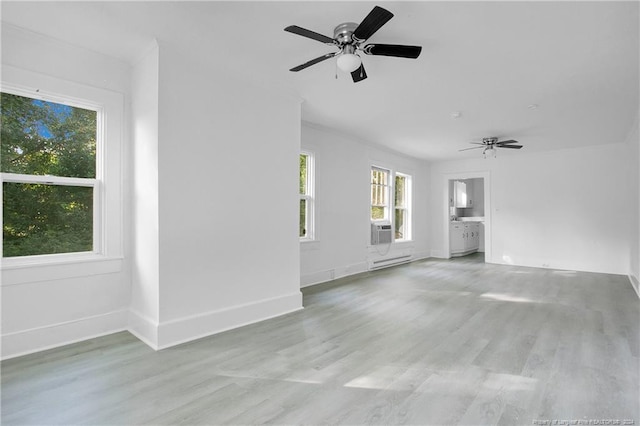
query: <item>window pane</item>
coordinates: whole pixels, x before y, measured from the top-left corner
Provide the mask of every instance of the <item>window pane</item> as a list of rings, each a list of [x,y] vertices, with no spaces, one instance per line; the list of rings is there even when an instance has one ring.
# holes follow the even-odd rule
[[[394,202],[397,207],[405,207],[405,177],[396,175],[395,180],[395,198]]]
[[[300,203],[300,213],[299,232],[299,236],[302,237],[306,237],[307,235],[307,225],[306,221],[307,215],[307,200],[301,198]]]
[[[299,168],[300,172],[300,176],[299,193],[305,195],[307,194],[307,172],[308,156],[301,153],[300,158],[300,166]]]
[[[40,175],[49,175],[71,177],[96,178],[96,147],[97,115],[95,111],[5,93],[1,93],[0,104],[1,128],[1,172]]]
[[[384,213],[385,209],[384,207],[372,206],[371,209],[371,219],[376,220],[380,220],[385,218],[385,214]]]
[[[386,187],[382,185],[372,185],[372,205],[380,206],[384,206],[387,204],[386,201]]]
[[[395,239],[405,239],[407,235],[406,234],[405,222],[406,216],[406,210],[402,209],[395,209]]]
[[[385,171],[380,170],[376,169],[372,169],[371,179],[371,183],[373,184],[377,184],[386,185],[387,183],[387,172]]]
[[[372,168],[371,171],[371,220],[377,220],[386,219],[388,215],[387,210],[389,206],[388,199],[388,190],[389,186],[388,177],[389,176],[388,172],[380,169]]]
[[[26,256],[31,255],[93,251],[93,187],[87,187],[16,183],[6,182],[3,185],[3,251],[4,257]]]

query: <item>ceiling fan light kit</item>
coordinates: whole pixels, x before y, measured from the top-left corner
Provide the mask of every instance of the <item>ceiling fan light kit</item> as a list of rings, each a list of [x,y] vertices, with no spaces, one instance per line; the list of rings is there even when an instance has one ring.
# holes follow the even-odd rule
[[[382,44],[368,44],[361,47],[362,43],[368,39],[394,16],[391,12],[376,5],[360,24],[349,22],[342,23],[335,27],[333,38],[315,32],[295,25],[285,27],[285,31],[315,40],[338,48],[338,52],[328,53],[289,70],[293,72],[297,72],[330,58],[338,56],[336,65],[344,72],[351,73],[354,83],[366,79],[367,75],[359,52],[369,55],[398,57],[416,59],[421,53],[421,46],[417,46]]]
[[[360,57],[356,54],[344,53],[338,57],[337,61],[337,65],[341,70],[345,72],[350,73],[358,69],[362,62]]]
[[[493,147],[486,147],[483,151],[483,158],[487,159],[487,153],[488,151],[489,155],[496,159],[497,155],[497,149]]]
[[[360,57],[355,53],[355,48],[351,45],[346,45],[343,49],[341,54],[337,57],[337,64],[338,68],[345,72],[350,73],[355,71],[360,68],[362,61]]]

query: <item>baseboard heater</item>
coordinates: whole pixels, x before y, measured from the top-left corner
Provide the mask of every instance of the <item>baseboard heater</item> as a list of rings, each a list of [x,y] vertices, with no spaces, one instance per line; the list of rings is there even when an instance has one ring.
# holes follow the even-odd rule
[[[396,257],[377,260],[370,263],[370,270],[380,269],[383,268],[393,266],[404,263],[408,263],[412,257],[411,255],[400,256]]]

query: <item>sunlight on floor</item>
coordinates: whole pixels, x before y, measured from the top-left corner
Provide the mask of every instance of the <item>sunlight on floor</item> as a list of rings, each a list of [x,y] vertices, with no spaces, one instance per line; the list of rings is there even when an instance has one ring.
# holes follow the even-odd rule
[[[401,390],[407,386],[403,384],[402,374],[406,371],[400,367],[392,366],[383,366],[369,374],[361,376],[352,380],[344,385],[346,387],[355,388],[378,389],[392,389]]]
[[[311,380],[304,378],[298,378],[294,376],[288,377],[280,377],[276,374],[253,374],[250,372],[242,373],[244,372],[234,373],[225,371],[220,373],[220,376],[254,380],[274,380],[278,381],[294,383],[307,384],[322,385],[325,381],[317,380]]]
[[[500,301],[514,302],[523,303],[538,303],[537,301],[522,297],[518,297],[506,294],[494,293],[484,293],[479,297]]]
[[[577,274],[577,271],[569,270],[555,270],[551,273],[559,275],[574,276]]]
[[[484,387],[495,390],[518,391],[522,391],[529,392],[535,390],[538,380],[533,378],[509,374],[493,373],[488,376],[486,381],[483,384]]]

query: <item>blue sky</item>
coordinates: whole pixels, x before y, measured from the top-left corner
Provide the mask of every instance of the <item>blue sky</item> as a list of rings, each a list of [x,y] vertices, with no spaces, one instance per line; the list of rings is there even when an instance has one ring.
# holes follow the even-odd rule
[[[41,107],[49,107],[50,112],[51,110],[62,122],[67,117],[71,115],[73,107],[70,106],[42,100],[35,100],[35,99],[31,102],[35,105]],[[46,138],[50,138],[53,136],[49,128],[42,123],[38,124],[38,131],[39,135]]]

